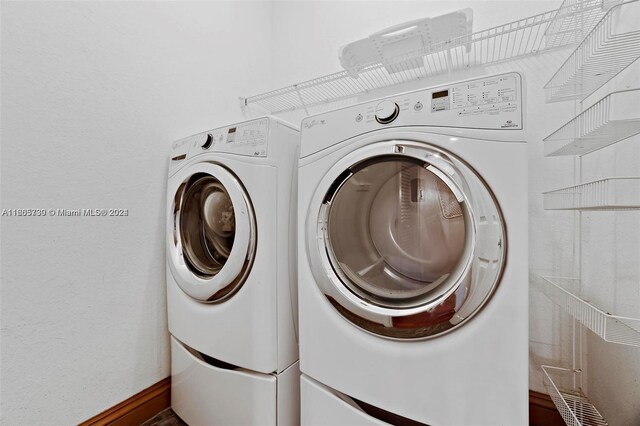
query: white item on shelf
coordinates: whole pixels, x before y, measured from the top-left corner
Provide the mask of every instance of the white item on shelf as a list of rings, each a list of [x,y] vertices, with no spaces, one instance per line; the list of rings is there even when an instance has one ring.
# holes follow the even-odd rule
[[[613,92],[596,103],[544,139],[546,156],[577,155],[587,154],[640,133],[640,89],[632,89],[623,91]]]
[[[545,210],[631,210],[640,208],[640,177],[612,177],[554,190],[543,193],[543,206]]]
[[[620,344],[634,346],[640,346],[640,318],[633,318],[613,315],[598,308],[577,295],[580,280],[576,278],[544,276],[535,281],[543,292],[550,300],[564,309],[577,320],[605,341]]]
[[[552,77],[545,86],[546,98],[547,102],[555,102],[567,100],[584,99],[611,79],[640,57],[640,0],[633,0],[613,6],[580,44]]]
[[[350,43],[340,48],[339,53],[340,62],[344,69],[354,78],[367,66],[378,63],[383,64],[387,72],[391,74],[423,67],[424,63],[424,54],[430,46],[449,40],[457,39],[464,36],[468,36],[472,33],[473,11],[467,8],[432,18],[423,18],[399,24],[382,30],[373,34],[366,38]],[[470,46],[465,48],[469,50]]]
[[[544,365],[541,367],[544,373],[543,380],[544,385],[567,426],[608,426],[608,424],[592,403],[583,393],[579,386],[581,371],[563,368]]]

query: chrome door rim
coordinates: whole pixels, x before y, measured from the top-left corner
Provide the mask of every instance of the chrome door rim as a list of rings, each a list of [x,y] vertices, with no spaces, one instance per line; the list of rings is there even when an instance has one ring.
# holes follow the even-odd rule
[[[431,144],[414,140],[386,140],[361,147],[347,155],[331,167],[321,180],[312,198],[307,217],[307,246],[312,271],[320,290],[339,313],[349,321],[365,331],[381,337],[400,340],[433,338],[447,333],[465,323],[481,309],[493,294],[500,281],[506,260],[506,231],[499,204],[484,181],[472,167],[456,156]],[[456,196],[465,206],[465,222],[472,225],[465,246],[466,261],[458,270],[455,283],[427,302],[394,307],[382,305],[367,298],[347,284],[344,276],[336,265],[328,239],[328,207],[326,201],[327,193],[337,178],[359,162],[377,157],[391,155],[416,159],[436,168],[438,172],[446,176],[445,182]],[[484,187],[491,198],[499,216],[501,229],[501,237],[498,243],[502,252],[500,264],[493,284],[479,302],[477,295],[464,298],[475,299],[473,309],[465,306],[463,315],[459,310],[450,323],[437,330],[417,328],[413,330],[405,328],[399,330],[392,324],[399,319],[405,319],[430,311],[450,298],[468,291],[460,285],[470,272],[475,250],[477,234],[475,214],[468,199],[464,178],[455,172],[451,158],[462,164],[482,182]],[[340,190],[340,186],[333,190],[334,194]]]
[[[420,302],[406,303],[404,307],[399,304],[391,305],[369,298],[367,294],[361,291],[355,283],[348,283],[353,280],[347,277],[345,272],[341,268],[337,267],[338,261],[330,241],[329,232],[330,223],[329,218],[330,209],[326,202],[321,205],[320,216],[325,224],[321,229],[323,235],[321,252],[326,252],[327,256],[322,259],[326,266],[331,267],[343,286],[339,286],[334,279],[334,283],[341,291],[345,285],[350,292],[344,292],[345,295],[353,300],[353,295],[359,298],[365,300],[373,306],[377,306],[390,309],[401,308],[405,315],[422,312],[425,304]],[[458,265],[453,275],[456,277],[454,285],[441,288],[435,299],[440,301],[456,291],[461,282],[459,278],[465,275],[471,264],[476,235],[474,222],[472,219],[473,213],[469,207],[463,192],[453,180],[447,177],[445,182],[456,196],[459,202],[466,202],[462,205],[466,223],[472,224],[470,231],[465,234],[465,250],[461,257],[467,260]],[[339,186],[334,192],[335,195],[340,190]],[[441,286],[438,284],[434,284],[434,289]],[[429,301],[430,304],[436,304],[436,301]],[[434,294],[429,292],[430,297]]]
[[[189,296],[201,302],[209,303],[220,302],[228,299],[240,289],[246,280],[254,260],[257,236],[254,212],[248,196],[240,181],[230,170],[219,164],[211,162],[201,162],[186,166],[170,179],[168,193],[171,198],[168,203],[167,230],[167,247],[169,267],[178,286]],[[182,208],[182,202],[187,190],[187,186],[192,178],[198,174],[211,176],[224,187],[233,205],[235,220],[235,236],[228,259],[217,273],[211,277],[199,276],[188,267],[183,250],[180,223]]]

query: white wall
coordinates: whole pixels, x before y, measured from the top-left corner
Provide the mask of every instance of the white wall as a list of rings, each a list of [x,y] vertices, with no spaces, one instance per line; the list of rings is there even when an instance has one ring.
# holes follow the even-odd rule
[[[266,90],[269,86],[269,52],[271,45],[271,7],[270,3],[22,2],[2,2],[1,18],[2,60],[2,165],[2,208],[127,208],[130,216],[121,218],[57,217],[34,218],[2,217],[1,385],[2,425],[72,424],[93,416],[169,375],[168,335],[166,329],[164,241],[165,178],[170,141],[241,118],[236,98],[242,93]]]
[[[472,6],[476,29],[484,29],[558,7],[558,1],[463,1],[212,3],[0,3],[2,50],[1,208],[129,208],[129,218],[2,218],[2,260],[0,421],[4,424],[78,423],[169,375],[164,288],[164,180],[169,141],[240,118],[236,96],[247,96],[340,70],[337,54],[340,45],[399,22]],[[623,255],[625,287],[617,295],[635,297],[639,280],[631,231],[638,232],[635,213],[616,213],[613,231],[601,230],[609,216],[590,215],[584,224],[587,237],[601,234],[582,246],[575,241],[576,216],[572,213],[542,211],[541,191],[573,183],[580,166],[571,159],[544,159],[541,139],[580,110],[572,102],[544,105],[540,88],[569,52],[561,51],[474,73],[517,67],[526,75],[530,102],[539,109],[529,119],[531,267],[535,272],[574,273],[581,266],[573,261],[575,251],[583,253],[583,274],[590,273],[600,260],[600,248],[611,254],[615,249]],[[625,424],[636,415],[640,372],[638,349],[616,347],[588,337],[590,393],[609,420]],[[567,365],[571,358],[571,319],[535,290],[531,290],[531,388],[542,390],[540,363]],[[637,138],[608,149],[582,169],[595,174],[637,173]],[[601,276],[611,277],[615,262],[610,261]],[[625,410],[619,410],[618,397],[625,395]],[[614,373],[610,376],[608,358],[615,360]],[[608,295],[594,292],[605,303]]]

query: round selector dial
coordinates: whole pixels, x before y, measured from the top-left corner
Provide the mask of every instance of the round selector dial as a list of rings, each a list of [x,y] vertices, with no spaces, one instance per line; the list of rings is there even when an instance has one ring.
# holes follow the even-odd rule
[[[378,122],[382,124],[387,124],[391,122],[396,119],[399,113],[399,106],[394,102],[387,100],[381,102],[376,106],[375,117]]]
[[[211,134],[207,134],[206,141],[201,145],[202,149],[207,149],[211,146],[213,141],[213,137]]]

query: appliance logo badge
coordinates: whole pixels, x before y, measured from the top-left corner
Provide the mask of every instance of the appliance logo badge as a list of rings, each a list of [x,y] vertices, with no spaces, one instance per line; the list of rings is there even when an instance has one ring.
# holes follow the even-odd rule
[[[315,120],[315,119],[305,123],[304,126],[305,128],[310,129],[316,125],[318,124],[323,125],[327,124],[326,123],[324,119],[320,120]]]
[[[507,120],[505,124],[501,125],[501,128],[507,128],[518,127],[518,124],[512,122],[514,121],[511,120]]]

